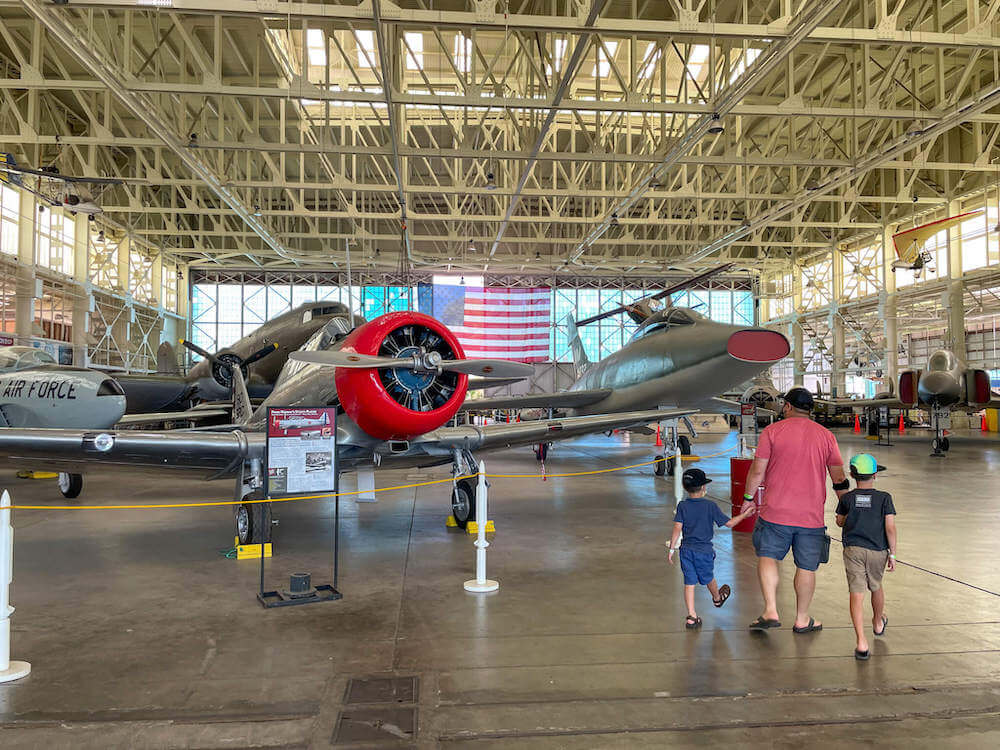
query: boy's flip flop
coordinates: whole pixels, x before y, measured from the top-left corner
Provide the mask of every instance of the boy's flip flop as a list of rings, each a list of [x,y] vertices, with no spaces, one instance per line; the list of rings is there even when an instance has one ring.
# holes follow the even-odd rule
[[[719,599],[717,600],[713,599],[714,606],[718,608],[722,606],[731,594],[731,587],[727,584],[725,584],[719,588]]]
[[[780,621],[775,619],[768,619],[760,616],[748,626],[751,631],[763,632],[769,629],[782,627]]]
[[[814,618],[810,617],[808,625],[801,627],[793,626],[793,632],[797,634],[816,632],[820,631],[823,627],[822,623],[816,625]]]
[[[873,627],[873,632],[875,636],[883,636],[887,627],[888,619],[886,616],[883,616],[882,621],[883,626],[881,632],[874,631]]]

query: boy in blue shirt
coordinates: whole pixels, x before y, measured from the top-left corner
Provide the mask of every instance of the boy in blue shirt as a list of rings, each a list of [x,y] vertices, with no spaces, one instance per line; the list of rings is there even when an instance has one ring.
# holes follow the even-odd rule
[[[667,543],[669,564],[674,564],[674,553],[679,550],[679,557],[684,579],[684,597],[688,612],[685,625],[688,630],[701,627],[702,619],[697,615],[694,604],[694,591],[697,584],[706,585],[716,607],[721,607],[730,596],[731,590],[728,585],[718,586],[714,577],[714,562],[715,556],[712,540],[714,532],[713,524],[722,527],[731,528],[755,512],[754,506],[730,520],[713,501],[706,498],[706,487],[711,481],[701,469],[691,468],[683,472],[682,483],[688,498],[679,503],[676,509],[672,539]],[[683,540],[678,548],[677,541],[683,532]]]

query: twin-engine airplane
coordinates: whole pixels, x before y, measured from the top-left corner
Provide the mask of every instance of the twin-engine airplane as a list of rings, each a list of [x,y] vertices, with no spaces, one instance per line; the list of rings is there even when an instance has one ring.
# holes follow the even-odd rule
[[[951,410],[973,412],[988,408],[1000,408],[1000,402],[992,393],[989,374],[985,370],[970,368],[951,351],[942,349],[934,352],[929,356],[926,366],[921,371],[907,370],[899,374],[898,396],[889,395],[868,399],[846,399],[824,400],[824,403],[862,408],[885,407],[895,409],[921,408],[930,412],[935,435],[932,441],[933,457],[942,457],[950,448],[949,438],[945,435]]]
[[[473,451],[542,443],[691,415],[692,409],[649,409],[508,424],[447,426],[465,402],[470,376],[507,380],[531,375],[532,366],[501,360],[466,359],[458,339],[441,322],[417,312],[394,312],[350,330],[345,318],[334,317],[286,363],[270,396],[255,410],[251,407],[239,366],[231,367],[234,383],[233,426],[197,430],[135,431],[0,429],[0,458],[19,467],[73,473],[118,467],[195,471],[210,479],[235,476],[237,501],[263,490],[266,470],[264,462],[267,407],[296,407],[337,406],[342,413],[337,422],[338,471],[434,466],[451,463],[456,475],[477,471]],[[237,511],[237,530],[241,543],[261,538],[266,531],[267,504],[239,504]],[[452,494],[452,511],[460,527],[475,517],[475,483],[459,479]]]

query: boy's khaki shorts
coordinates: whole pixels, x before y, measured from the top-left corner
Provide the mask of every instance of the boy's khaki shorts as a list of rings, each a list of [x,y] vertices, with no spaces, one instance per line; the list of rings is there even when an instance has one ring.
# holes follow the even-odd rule
[[[875,592],[881,588],[883,575],[888,558],[888,550],[877,551],[857,546],[846,546],[843,550],[843,556],[847,577],[849,592],[855,594],[867,591]]]

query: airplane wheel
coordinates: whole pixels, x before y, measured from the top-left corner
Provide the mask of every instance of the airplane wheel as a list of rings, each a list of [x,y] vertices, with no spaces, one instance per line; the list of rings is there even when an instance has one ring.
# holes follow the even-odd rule
[[[691,445],[688,437],[683,435],[678,438],[678,443],[682,455],[691,455]]]
[[[950,447],[950,439],[947,437],[943,437],[941,440],[941,450],[945,452],[949,451]]]
[[[941,439],[935,437],[932,441],[932,450],[936,453],[941,452]]]
[[[534,452],[537,460],[540,461],[545,461],[547,457],[547,453],[549,448],[549,443],[542,443],[537,445]]]
[[[271,511],[270,503],[243,503],[237,508],[235,520],[236,524],[237,537],[241,545],[265,542],[270,541]]]
[[[469,479],[462,479],[457,482],[452,493],[452,514],[459,528],[465,529],[469,521],[475,521],[476,511],[476,487]]]
[[[665,462],[666,468],[666,472],[668,476],[674,476],[676,459],[675,457],[671,457]]]
[[[58,484],[60,491],[64,497],[70,499],[78,497],[82,491],[83,481],[81,474],[67,473],[59,473]]]
[[[656,455],[654,459],[658,462],[654,464],[654,474],[657,476],[665,476],[666,472],[666,466],[667,462],[663,460],[665,456],[661,455]]]

